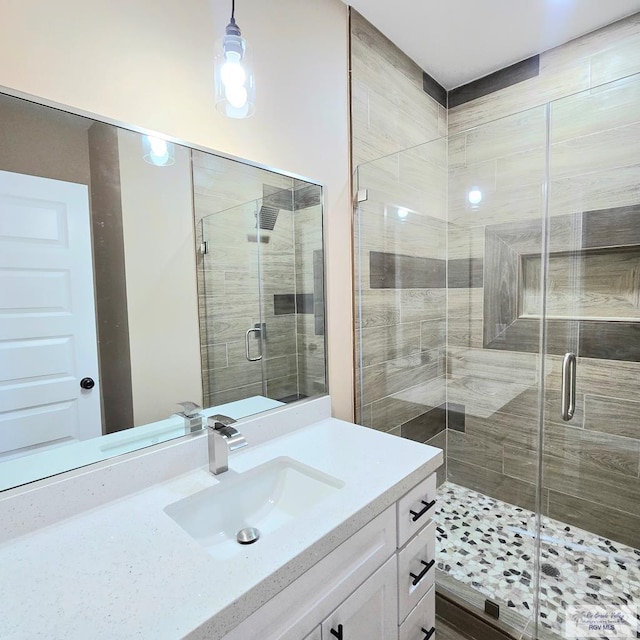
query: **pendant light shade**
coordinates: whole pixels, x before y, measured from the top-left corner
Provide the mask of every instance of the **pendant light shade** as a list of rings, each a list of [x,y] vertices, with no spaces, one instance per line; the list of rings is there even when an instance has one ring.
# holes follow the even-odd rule
[[[224,37],[216,43],[215,68],[215,104],[218,111],[227,117],[236,118],[245,118],[251,116],[255,111],[255,80],[251,60],[250,50],[245,39],[241,36],[241,31],[235,20],[235,0],[232,0],[232,12],[230,21],[226,28]]]

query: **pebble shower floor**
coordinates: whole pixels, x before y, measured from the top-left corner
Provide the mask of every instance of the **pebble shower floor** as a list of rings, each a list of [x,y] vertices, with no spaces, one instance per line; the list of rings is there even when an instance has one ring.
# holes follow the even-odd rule
[[[446,481],[438,490],[438,511],[434,517],[437,528],[436,557],[439,570],[527,618],[531,617],[533,610],[533,582],[535,513]],[[540,622],[544,628],[562,637],[567,607],[574,605],[640,606],[640,551],[544,516],[541,541]]]

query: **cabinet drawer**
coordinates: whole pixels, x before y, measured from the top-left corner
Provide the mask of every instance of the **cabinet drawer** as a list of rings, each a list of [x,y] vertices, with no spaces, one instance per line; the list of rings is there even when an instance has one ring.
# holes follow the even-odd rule
[[[435,586],[432,586],[419,602],[415,608],[400,627],[399,640],[435,640],[436,636],[435,631]]]
[[[427,592],[434,583],[435,569],[435,522],[431,521],[399,552],[398,562],[399,608],[399,622],[401,623]]]
[[[403,496],[397,503],[398,540],[397,545],[399,549],[429,521],[436,508],[436,475],[432,474]]]

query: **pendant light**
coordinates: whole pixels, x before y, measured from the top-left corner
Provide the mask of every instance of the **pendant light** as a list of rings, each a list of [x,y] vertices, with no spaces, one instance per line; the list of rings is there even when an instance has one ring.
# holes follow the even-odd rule
[[[215,104],[218,111],[228,117],[240,119],[253,115],[255,108],[255,80],[251,64],[250,54],[246,41],[241,35],[241,31],[235,20],[235,0],[232,0],[232,9],[230,21],[225,30],[225,36],[216,43],[215,74]]]

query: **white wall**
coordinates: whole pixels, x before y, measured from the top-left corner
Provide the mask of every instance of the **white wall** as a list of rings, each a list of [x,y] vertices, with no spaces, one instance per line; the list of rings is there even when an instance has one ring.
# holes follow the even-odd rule
[[[351,324],[351,215],[348,154],[347,7],[337,0],[240,0],[235,16],[254,51],[258,93],[257,115],[246,121],[229,121],[214,111],[212,69],[213,45],[228,23],[230,0],[135,0],[60,0],[51,3],[40,0],[0,0],[0,85],[102,116],[138,126],[318,181],[325,185],[328,292],[329,378],[335,416],[350,419],[352,414],[353,379]]]
[[[198,300],[194,243],[190,153],[186,148],[176,146],[175,164],[164,167],[153,166],[142,159],[141,135],[120,129],[118,136],[123,233],[127,290],[127,307],[130,348],[134,427],[166,418],[178,410],[177,403],[188,399],[202,405],[202,382],[198,314]]]

